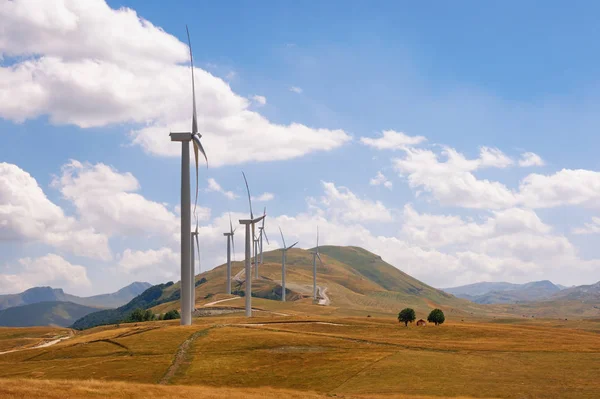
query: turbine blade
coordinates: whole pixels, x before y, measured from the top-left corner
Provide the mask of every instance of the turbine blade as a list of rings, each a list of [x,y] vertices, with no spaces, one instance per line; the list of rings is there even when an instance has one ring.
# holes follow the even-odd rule
[[[230,233],[233,235],[234,230],[232,224],[231,215],[229,211],[230,230]]]
[[[321,264],[322,266],[323,264],[323,262],[321,258],[319,253],[317,251],[316,255],[318,258]]]
[[[296,242],[290,246],[285,249],[287,250],[293,248],[294,246],[298,244],[298,242]]]
[[[234,236],[232,233],[231,238],[231,242],[232,244],[233,256],[235,262],[235,243]]]
[[[262,226],[261,226],[264,230],[264,225],[265,219],[264,217],[262,221]],[[266,216],[266,207],[264,207],[264,211],[263,216]]]
[[[197,127],[197,114],[196,109],[195,88],[194,71],[193,58],[191,42],[188,26],[186,24],[186,29],[188,41],[190,56],[190,62],[192,74],[192,83],[193,103],[193,107],[192,130],[192,135],[196,134],[198,130]]]
[[[283,247],[286,248],[285,240],[281,229],[279,226],[280,233],[282,238],[283,243]]]
[[[254,219],[253,214],[251,201],[251,197],[247,180],[244,172],[242,171],[243,176],[247,190],[249,205],[250,209],[250,213],[251,219]],[[253,225],[254,227],[254,224]]]
[[[317,253],[318,252],[319,242],[319,228],[317,225],[317,247],[316,245],[317,249]]]
[[[196,167],[198,167],[198,150],[201,152],[205,159],[208,169],[208,161],[206,153],[201,143],[200,136],[199,132],[196,134],[192,135],[192,139],[194,143],[194,147],[196,160]]]
[[[270,245],[269,240],[266,233],[266,230],[263,229],[265,228],[261,229],[261,232],[265,234],[264,235],[268,245]],[[263,220],[264,222],[264,219]]]
[[[197,254],[198,270],[200,274],[201,272],[201,265],[200,258],[199,243],[198,234],[196,230],[195,238]]]

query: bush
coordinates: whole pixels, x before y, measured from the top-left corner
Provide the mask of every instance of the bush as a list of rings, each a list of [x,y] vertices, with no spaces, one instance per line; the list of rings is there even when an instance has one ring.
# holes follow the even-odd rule
[[[410,323],[411,323],[415,321],[416,317],[415,311],[411,308],[405,308],[399,313],[398,317],[398,321],[400,322],[404,322],[406,327],[410,321]]]
[[[442,310],[436,308],[436,309],[432,310],[429,315],[427,319],[428,322],[433,323],[436,325],[443,324],[445,320],[445,318],[444,314]]]
[[[180,319],[180,313],[176,310],[171,310],[164,314],[163,320],[169,320]]]
[[[155,316],[151,310],[144,310],[140,308],[137,308],[130,314],[126,320],[126,322],[132,323],[133,322],[139,322],[150,321],[155,320]]]

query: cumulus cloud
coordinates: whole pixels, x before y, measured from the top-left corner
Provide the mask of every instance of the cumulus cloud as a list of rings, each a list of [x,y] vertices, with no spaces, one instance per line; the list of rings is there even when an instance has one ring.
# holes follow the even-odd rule
[[[258,95],[255,95],[251,97],[251,98],[257,106],[262,106],[266,105],[267,101],[266,97]]]
[[[50,254],[36,258],[25,258],[18,260],[17,272],[12,274],[10,273],[4,273],[0,274],[0,291],[3,293],[17,293],[32,287],[42,285],[65,289],[71,292],[82,292],[87,288],[89,289],[91,285],[87,275],[86,270],[83,266],[72,264],[60,256],[55,254]]]
[[[270,201],[274,199],[274,194],[269,192],[267,192],[255,197],[256,196],[251,196],[252,201],[263,202],[265,202]]]
[[[526,152],[522,154],[521,153],[521,158],[519,160],[519,166],[523,167],[538,166],[542,166],[546,165],[542,158],[538,155],[532,152]]]
[[[65,215],[61,208],[49,200],[35,179],[28,173],[15,165],[6,163],[0,163],[0,241],[16,240],[21,241],[36,241],[44,243],[58,249],[77,255],[107,260],[112,257],[108,244],[108,237],[100,233],[94,228],[85,225],[79,220]]]
[[[163,156],[179,156],[179,146],[169,142],[168,133],[190,128],[191,104],[190,72],[187,66],[187,47],[176,38],[141,18],[131,9],[123,8],[116,10],[109,7],[104,0],[47,0],[43,5],[25,0],[17,0],[0,4],[0,19],[4,22],[0,36],[0,53],[18,56],[14,64],[0,67],[0,117],[19,122],[46,114],[53,124],[71,124],[84,128],[126,123],[144,126],[131,128],[131,141],[151,154]],[[259,161],[283,160],[298,157],[314,151],[327,151],[337,148],[351,139],[343,130],[313,129],[299,123],[275,124],[250,109],[250,101],[232,91],[226,82],[204,70],[196,68],[196,95],[198,106],[198,126],[213,166]],[[107,31],[120,33],[107,35]]]
[[[52,185],[58,189],[66,199],[73,203],[80,219],[89,225],[93,225],[101,232],[108,234],[147,236],[158,235],[166,235],[179,229],[179,222],[177,217],[163,204],[149,200],[135,192],[140,189],[139,181],[130,173],[121,173],[107,165],[100,163],[94,165],[74,160],[63,166],[61,175],[54,178]]]
[[[600,233],[600,217],[592,217],[592,218],[591,222],[585,223],[583,227],[578,227],[573,229],[572,231],[573,233],[578,235],[591,234],[596,234]]]
[[[404,133],[391,130],[386,130],[382,132],[382,136],[378,138],[362,137],[360,140],[362,144],[381,150],[399,150],[404,149],[410,146],[414,146],[426,141],[426,138],[422,136],[409,136]]]
[[[234,199],[238,198],[238,195],[237,195],[231,191],[227,191],[222,188],[220,184],[216,182],[217,181],[213,178],[209,178],[208,181],[208,186],[207,191],[212,192],[217,192],[222,194],[229,199]]]
[[[374,178],[370,179],[369,184],[375,186],[383,185],[385,187],[391,190],[393,186],[392,182],[387,179],[385,175],[380,171],[378,171],[376,176]]]
[[[144,275],[153,279],[157,280],[161,278],[166,279],[178,279],[180,268],[180,255],[172,249],[168,247],[162,247],[156,250],[151,249],[147,250],[138,250],[126,249],[121,255],[118,263],[120,271],[127,274],[140,275]]]
[[[346,222],[371,221],[388,222],[394,220],[391,212],[379,201],[372,201],[360,198],[346,187],[337,186],[331,182],[321,182],[325,193],[320,199],[319,204],[325,206],[328,216],[334,219]]]

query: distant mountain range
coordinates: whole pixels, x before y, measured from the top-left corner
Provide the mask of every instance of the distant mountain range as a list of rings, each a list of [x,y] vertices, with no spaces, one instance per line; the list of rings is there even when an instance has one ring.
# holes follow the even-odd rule
[[[43,302],[8,308],[0,311],[0,326],[7,327],[55,326],[64,327],[68,327],[76,320],[90,313],[97,311],[98,308],[81,305],[69,302]]]
[[[65,293],[61,288],[41,287],[35,287],[18,294],[0,295],[0,310],[18,306],[28,305],[43,302],[69,302],[80,305],[99,308],[115,308],[125,304],[148,288],[153,285],[145,282],[135,282],[113,293],[104,294],[87,297],[81,297]]]
[[[581,301],[588,302],[600,302],[600,281],[594,284],[578,286],[566,289],[563,290],[553,296],[553,298],[560,299]]]
[[[583,294],[578,290],[582,287],[565,288],[567,287],[554,284],[547,280],[539,281],[522,284],[516,284],[504,282],[481,282],[457,287],[445,288],[443,290],[460,298],[467,299],[473,302],[481,304],[510,304],[561,298],[564,292],[571,292],[574,297],[576,293]],[[592,286],[581,286],[584,287],[594,287]]]

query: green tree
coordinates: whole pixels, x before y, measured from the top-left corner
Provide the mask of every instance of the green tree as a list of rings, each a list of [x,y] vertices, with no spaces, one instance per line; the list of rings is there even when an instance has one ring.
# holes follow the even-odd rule
[[[445,320],[445,318],[444,314],[442,310],[436,308],[436,309],[432,310],[429,315],[427,319],[428,322],[433,323],[436,325],[443,324]]]
[[[144,321],[145,312],[144,310],[140,308],[136,308],[128,317],[126,321],[129,322],[140,322]]]
[[[416,317],[415,311],[411,308],[405,308],[399,313],[398,317],[398,321],[400,322],[404,322],[406,327],[410,321],[410,323],[411,323],[415,321]]]
[[[176,310],[171,310],[164,314],[163,320],[167,320],[180,319],[180,315],[178,311]]]

